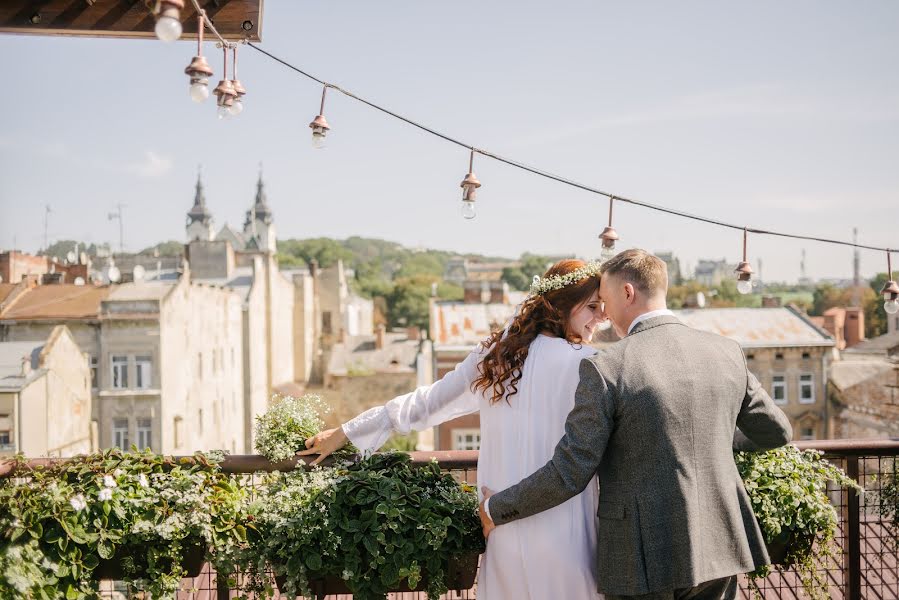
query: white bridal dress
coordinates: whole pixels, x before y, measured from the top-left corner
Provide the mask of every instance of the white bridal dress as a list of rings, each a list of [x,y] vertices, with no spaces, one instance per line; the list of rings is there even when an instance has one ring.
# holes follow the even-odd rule
[[[575,346],[562,339],[540,335],[531,343],[517,392],[509,400],[492,404],[480,393],[471,392],[482,350],[476,350],[438,382],[393,399],[383,406],[370,409],[342,426],[348,437],[360,450],[375,450],[394,432],[405,434],[412,430],[421,431],[460,416],[480,411],[481,443],[477,474],[479,495],[482,485],[497,492],[518,483],[550,460],[556,445],[563,435],[566,418],[573,407],[580,360],[596,353],[590,346]],[[544,600],[554,598],[599,599],[595,574],[598,489],[595,478],[585,491],[561,505],[536,515],[500,526],[491,533],[478,576],[478,598],[482,600]]]

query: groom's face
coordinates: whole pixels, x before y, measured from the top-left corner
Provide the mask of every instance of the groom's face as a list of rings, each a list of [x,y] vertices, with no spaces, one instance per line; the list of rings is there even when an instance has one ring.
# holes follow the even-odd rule
[[[604,317],[610,321],[618,337],[625,337],[631,320],[628,318],[629,308],[634,302],[634,290],[632,284],[625,282],[613,275],[604,274],[601,278],[599,293],[600,299],[603,304]]]

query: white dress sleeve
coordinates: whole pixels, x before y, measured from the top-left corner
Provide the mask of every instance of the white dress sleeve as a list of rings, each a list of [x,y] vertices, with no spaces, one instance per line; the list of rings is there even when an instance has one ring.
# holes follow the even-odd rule
[[[342,429],[352,443],[362,452],[374,451],[386,442],[392,432],[407,434],[412,430],[421,431],[458,417],[479,411],[479,394],[471,392],[471,384],[479,376],[478,367],[484,351],[480,345],[463,362],[437,382],[428,386],[423,386],[410,393],[395,397],[383,406],[372,408],[343,424]]]

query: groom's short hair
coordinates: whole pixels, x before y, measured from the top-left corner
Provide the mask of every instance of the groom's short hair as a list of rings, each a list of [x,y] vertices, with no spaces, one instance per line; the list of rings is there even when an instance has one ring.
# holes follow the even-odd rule
[[[630,249],[619,253],[604,263],[601,268],[601,275],[612,275],[629,282],[644,294],[651,295],[660,294],[664,296],[667,291],[668,283],[667,264],[654,255],[642,249]]]

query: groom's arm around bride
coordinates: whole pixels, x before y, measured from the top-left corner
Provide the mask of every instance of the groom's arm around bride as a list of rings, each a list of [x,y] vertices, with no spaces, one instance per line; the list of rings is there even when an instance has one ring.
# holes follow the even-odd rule
[[[686,327],[665,308],[667,269],[663,262],[645,251],[629,249],[604,264],[600,292],[605,311],[622,340],[595,357],[581,362],[575,405],[566,422],[565,433],[549,463],[518,484],[492,496],[486,508],[497,526],[547,510],[580,493],[597,472],[601,483],[599,506],[598,564],[599,590],[613,597],[653,594],[652,598],[734,598],[736,591],[736,575],[768,562],[764,542],[733,460],[733,449],[775,448],[789,442],[793,434],[788,420],[748,370],[740,347],[732,340]],[[492,525],[486,517],[485,531]]]

